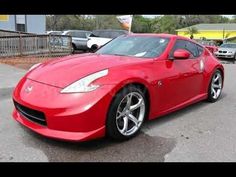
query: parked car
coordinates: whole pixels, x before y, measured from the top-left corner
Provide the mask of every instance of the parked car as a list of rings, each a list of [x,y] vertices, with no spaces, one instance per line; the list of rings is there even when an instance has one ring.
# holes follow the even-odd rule
[[[87,47],[92,51],[93,51],[107,43],[113,39],[121,35],[128,34],[128,31],[124,30],[119,30],[107,29],[105,30],[96,30],[92,31],[92,33],[89,37],[89,39],[87,43]]]
[[[14,119],[23,125],[36,132],[47,137],[71,141],[84,141],[105,136],[106,135],[114,139],[123,140],[134,137],[142,127],[144,120],[150,120],[180,109],[194,103],[203,100],[207,100],[211,102],[217,101],[221,94],[224,78],[224,70],[223,66],[206,48],[187,38],[175,35],[165,34],[131,34],[118,37],[101,48],[94,53],[79,54],[78,56],[68,56],[60,59],[34,65],[20,81],[13,92],[13,100],[15,107],[13,114]]]
[[[76,52],[74,51],[76,50],[80,50],[87,51],[88,49],[87,45],[88,37],[89,37],[91,33],[90,31],[78,30],[67,30],[62,33],[63,35],[67,35],[72,36],[72,53]]]
[[[55,35],[62,35],[63,31],[47,31],[46,33],[48,34]]]
[[[222,58],[226,58],[235,59],[236,61],[236,43],[223,43],[218,49],[218,51],[214,53],[216,57]]]
[[[218,47],[214,41],[199,40],[197,42],[205,46],[210,52],[214,54],[214,52],[217,52],[218,51]]]

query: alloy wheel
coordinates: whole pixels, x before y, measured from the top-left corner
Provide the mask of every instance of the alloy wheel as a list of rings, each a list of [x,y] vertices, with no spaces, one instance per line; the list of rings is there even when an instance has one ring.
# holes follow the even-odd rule
[[[130,136],[132,135],[139,130],[140,126],[141,126],[145,116],[145,102],[143,96],[137,92],[130,92],[132,93],[128,93],[121,101],[117,109],[116,116],[116,125],[118,130],[122,135],[126,136]]]
[[[211,84],[211,94],[214,99],[216,99],[220,96],[222,88],[222,77],[220,73],[218,72],[216,72],[213,77]]]

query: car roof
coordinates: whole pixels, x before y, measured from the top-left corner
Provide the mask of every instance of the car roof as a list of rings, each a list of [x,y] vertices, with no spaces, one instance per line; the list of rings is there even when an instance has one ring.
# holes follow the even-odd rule
[[[63,33],[68,32],[90,32],[91,34],[91,31],[83,30],[67,30],[63,31]]]
[[[153,36],[166,38],[179,39],[186,40],[194,43],[203,47],[205,47],[201,44],[200,44],[196,41],[189,38],[173,34],[161,33],[131,33],[126,35],[131,36]]]
[[[116,31],[129,32],[127,30],[117,29],[95,29],[97,30],[93,30],[92,32],[99,31]]]
[[[181,36],[173,34],[161,33],[132,33],[127,35],[134,36],[153,36],[162,37],[169,38],[180,39],[187,40],[195,42],[197,41],[194,41],[186,37]]]

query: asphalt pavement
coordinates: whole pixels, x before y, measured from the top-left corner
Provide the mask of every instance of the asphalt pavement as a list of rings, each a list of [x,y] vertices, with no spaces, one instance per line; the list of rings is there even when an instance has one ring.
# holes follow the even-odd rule
[[[210,103],[203,101],[176,112],[145,123],[140,134],[136,137],[128,141],[122,142],[114,142],[105,138],[97,140],[81,143],[73,143],[63,142],[45,138],[18,124],[11,116],[13,105],[11,97],[12,90],[21,77],[27,72],[11,66],[0,64],[0,158],[0,162],[57,162],[59,161],[68,162],[129,162],[189,162],[236,161],[236,82],[235,78],[236,74],[236,65],[232,64],[224,64],[225,70],[225,84],[221,98],[215,103]],[[222,63],[229,63],[226,60]]]

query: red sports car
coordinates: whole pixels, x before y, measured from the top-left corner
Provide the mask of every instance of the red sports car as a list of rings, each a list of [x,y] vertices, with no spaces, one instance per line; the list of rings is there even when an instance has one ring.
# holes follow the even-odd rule
[[[220,96],[223,87],[224,73],[224,69],[222,65],[211,53],[202,46],[192,40],[180,36],[165,34],[131,34],[118,37],[101,48],[94,53],[79,54],[62,58],[52,61],[35,65],[30,70],[20,81],[13,92],[13,99],[15,107],[13,114],[14,119],[34,131],[45,136],[58,139],[72,141],[83,141],[105,136],[120,140],[128,139],[136,135],[140,129],[144,121],[156,118],[202,100],[207,100],[214,103]]]
[[[214,54],[214,52],[217,52],[218,50],[218,48],[214,41],[207,41],[199,40],[198,42],[202,45],[206,47],[210,52]]]

